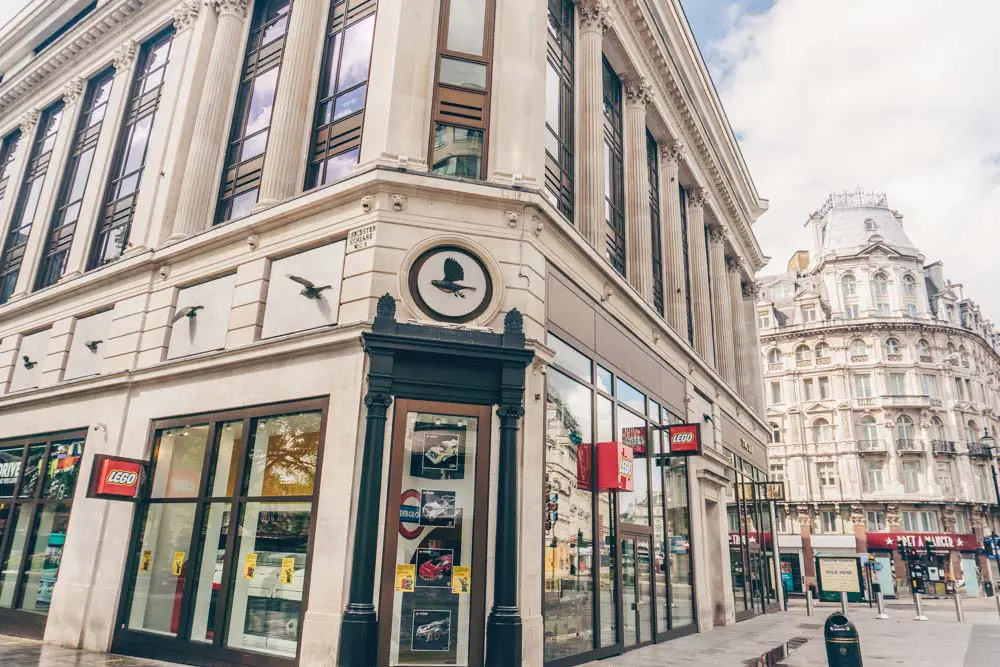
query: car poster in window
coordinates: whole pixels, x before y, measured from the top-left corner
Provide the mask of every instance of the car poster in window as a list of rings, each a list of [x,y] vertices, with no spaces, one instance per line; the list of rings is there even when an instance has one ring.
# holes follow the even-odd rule
[[[16,484],[20,474],[22,458],[24,447],[17,447],[17,448],[5,450],[0,450],[0,497],[11,497],[14,495]]]
[[[438,549],[422,548],[417,550],[417,574],[416,583],[417,587],[451,588],[452,570],[454,559],[454,551],[450,549]]]
[[[455,491],[433,490],[422,490],[421,495],[420,526],[454,527],[457,514],[456,501],[456,495]]]
[[[428,479],[464,479],[466,425],[462,423],[457,424],[417,422],[414,429],[413,440],[414,444],[411,455],[410,476]]]
[[[451,611],[433,610],[413,610],[413,629],[411,637],[411,651],[446,651],[450,650],[451,626]]]

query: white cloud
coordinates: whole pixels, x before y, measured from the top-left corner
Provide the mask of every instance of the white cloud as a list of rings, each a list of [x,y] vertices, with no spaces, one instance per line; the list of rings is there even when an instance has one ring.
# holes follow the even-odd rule
[[[1000,1],[987,0],[780,0],[767,13],[735,12],[725,38],[708,48],[720,91],[760,193],[771,200],[771,209],[755,226],[763,248],[773,259],[766,272],[782,271],[793,250],[808,247],[809,238],[802,226],[809,213],[820,207],[831,190],[863,189],[887,192],[890,205],[904,214],[907,232],[929,261],[944,260],[946,276],[965,285],[965,294],[981,303],[989,317],[1000,321],[1000,248],[994,226],[1000,219]]]

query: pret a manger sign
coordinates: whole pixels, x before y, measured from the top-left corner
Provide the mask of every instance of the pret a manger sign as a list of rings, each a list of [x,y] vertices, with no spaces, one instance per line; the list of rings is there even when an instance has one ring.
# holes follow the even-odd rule
[[[700,455],[702,452],[702,442],[701,437],[700,424],[677,424],[667,427],[669,451],[670,456]]]
[[[146,464],[144,461],[104,455],[95,455],[88,492],[88,497],[121,500],[132,500],[138,496],[144,476]]]

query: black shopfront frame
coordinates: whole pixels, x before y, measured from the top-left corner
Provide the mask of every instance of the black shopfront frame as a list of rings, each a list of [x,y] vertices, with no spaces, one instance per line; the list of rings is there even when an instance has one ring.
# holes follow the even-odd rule
[[[240,508],[251,502],[311,502],[314,510],[320,501],[321,475],[326,427],[329,411],[329,400],[325,397],[155,420],[150,425],[147,440],[150,450],[150,473],[155,476],[155,435],[161,430],[207,423],[209,433],[202,466],[198,495],[194,497],[150,499],[152,483],[145,484],[134,513],[124,578],[111,652],[167,661],[182,661],[186,664],[210,666],[289,667],[297,661],[301,643],[300,633],[295,659],[222,646],[226,634],[221,631],[229,622],[229,582],[237,565],[234,546],[241,523]],[[211,643],[200,643],[181,638],[190,634],[196,577],[187,577],[183,590],[177,636],[166,636],[127,627],[133,599],[146,516],[152,504],[193,504],[197,507],[191,535],[192,572],[200,569],[205,537],[202,533],[205,517],[203,509],[211,504],[230,502],[230,522],[223,565],[220,591],[215,610],[216,627],[221,628]],[[251,420],[297,412],[320,412],[319,439],[312,496],[250,496],[244,493],[243,483],[247,462]],[[223,423],[241,421],[243,425],[233,496],[217,497],[205,495],[214,457],[218,449]],[[316,524],[310,521],[308,530],[305,575],[299,619],[300,632],[308,604]]]
[[[651,518],[650,525],[625,523],[621,521],[616,492],[596,491],[592,492],[591,531],[593,548],[591,574],[591,588],[594,598],[592,618],[595,649],[544,661],[545,667],[570,667],[618,655],[655,643],[660,643],[697,632],[697,597],[695,593],[695,548],[690,521],[690,475],[685,473],[685,493],[687,498],[690,552],[689,584],[692,592],[691,608],[692,622],[677,629],[671,629],[673,611],[669,603],[670,585],[669,554],[664,555],[667,598],[663,599],[656,592],[654,572],[651,598],[654,611],[657,604],[666,604],[668,628],[660,628],[656,612],[651,612],[655,638],[626,646],[624,641],[623,614],[624,601],[620,552],[622,539],[636,538],[647,539],[655,546],[655,536]],[[600,554],[598,539],[600,532],[599,498],[601,493],[610,494],[610,510],[614,525],[606,529],[613,534],[614,549],[611,556],[614,567],[614,603],[616,618],[616,643],[601,647]],[[638,411],[618,401],[617,393],[606,394],[598,390],[597,371],[601,368],[612,371],[612,381],[615,386],[619,378],[643,392],[648,402],[654,395],[617,370],[616,366],[582,345],[570,334],[557,325],[549,323],[549,332],[590,360],[593,379],[589,385],[592,391],[591,418],[593,437],[597,438],[599,397],[610,399],[612,404],[612,433],[618,434],[618,407],[622,406],[638,417]],[[670,536],[666,532],[667,502],[666,483],[666,465],[654,466],[654,458],[666,462],[673,458],[687,461],[685,457],[671,457],[665,452],[666,438],[661,438],[660,455],[655,458],[650,454],[653,429],[647,427],[651,418],[645,413],[646,425],[647,456],[634,459],[646,462],[648,481],[657,469],[663,478],[662,506],[665,536],[669,547]],[[582,382],[578,374],[554,361],[551,367],[577,382]],[[591,489],[596,489],[596,466],[591,466]],[[647,506],[652,507],[652,485],[647,483]],[[654,401],[659,404],[662,411],[670,412],[666,402],[658,398]],[[544,585],[540,593],[544,615]],[[543,423],[541,436],[544,442],[546,428]],[[543,526],[545,522],[545,503],[543,503]],[[545,557],[543,540],[542,563]]]
[[[736,621],[739,622],[762,614],[780,611],[776,588],[780,583],[780,560],[777,555],[777,535],[771,520],[771,501],[758,498],[758,485],[766,480],[766,474],[745,461],[737,454],[730,452],[735,480],[732,488],[738,520],[737,545],[743,570],[743,609],[739,609],[736,585],[733,581],[733,589]],[[751,536],[755,537],[759,550],[756,560],[751,552]],[[767,549],[764,536],[769,529],[771,536],[771,548]],[[753,583],[755,575],[760,584],[759,591],[755,593]],[[734,549],[730,541],[731,567],[731,579],[733,564],[732,560]],[[751,520],[756,527],[754,531],[748,530]],[[770,601],[770,591],[774,591],[775,599]],[[774,571],[769,566],[769,557],[774,566]]]

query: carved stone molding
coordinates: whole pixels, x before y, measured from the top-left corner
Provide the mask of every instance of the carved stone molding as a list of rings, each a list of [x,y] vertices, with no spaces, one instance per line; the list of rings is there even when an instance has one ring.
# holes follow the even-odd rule
[[[856,504],[851,504],[851,521],[854,526],[862,526],[866,525],[866,518],[864,508],[862,505]]]
[[[19,121],[19,125],[22,136],[26,136],[30,134],[38,123],[40,116],[40,112],[36,107],[25,112],[21,117]]]
[[[181,32],[191,27],[197,19],[201,6],[201,0],[184,0],[173,10],[173,23],[176,32]]]
[[[248,4],[247,0],[211,0],[215,9],[220,16],[231,16],[242,20],[246,18],[248,14]]]
[[[112,55],[113,63],[116,73],[121,73],[128,70],[135,58],[138,50],[138,44],[133,40],[128,40],[118,47]]]
[[[62,94],[62,98],[65,105],[75,104],[81,97],[84,87],[84,81],[81,77],[76,77],[67,82],[63,88]]]
[[[796,509],[797,514],[796,518],[800,526],[812,526],[812,520],[808,507],[800,505]]]
[[[696,187],[689,191],[688,196],[688,206],[695,208],[703,208],[706,204],[708,200],[708,193],[704,188]]]
[[[709,239],[712,244],[725,244],[728,239],[728,235],[725,229],[720,226],[714,225],[709,228]]]
[[[661,160],[665,162],[671,162],[679,164],[685,152],[684,144],[677,140],[672,140],[661,145]]]
[[[738,257],[732,257],[732,256],[728,258],[727,264],[727,268],[729,272],[736,273],[741,273],[745,267],[744,261]]]
[[[580,27],[581,31],[590,30],[598,30],[603,33],[610,27],[610,10],[608,4],[602,0],[580,0],[577,4],[577,11],[580,21]]]
[[[623,81],[623,86],[625,97],[626,105],[637,106],[644,108],[652,101],[652,88],[649,82],[643,76],[628,76]]]
[[[390,197],[391,205],[393,210],[398,212],[399,211],[404,211],[407,200],[407,196],[400,194],[391,194]]]

